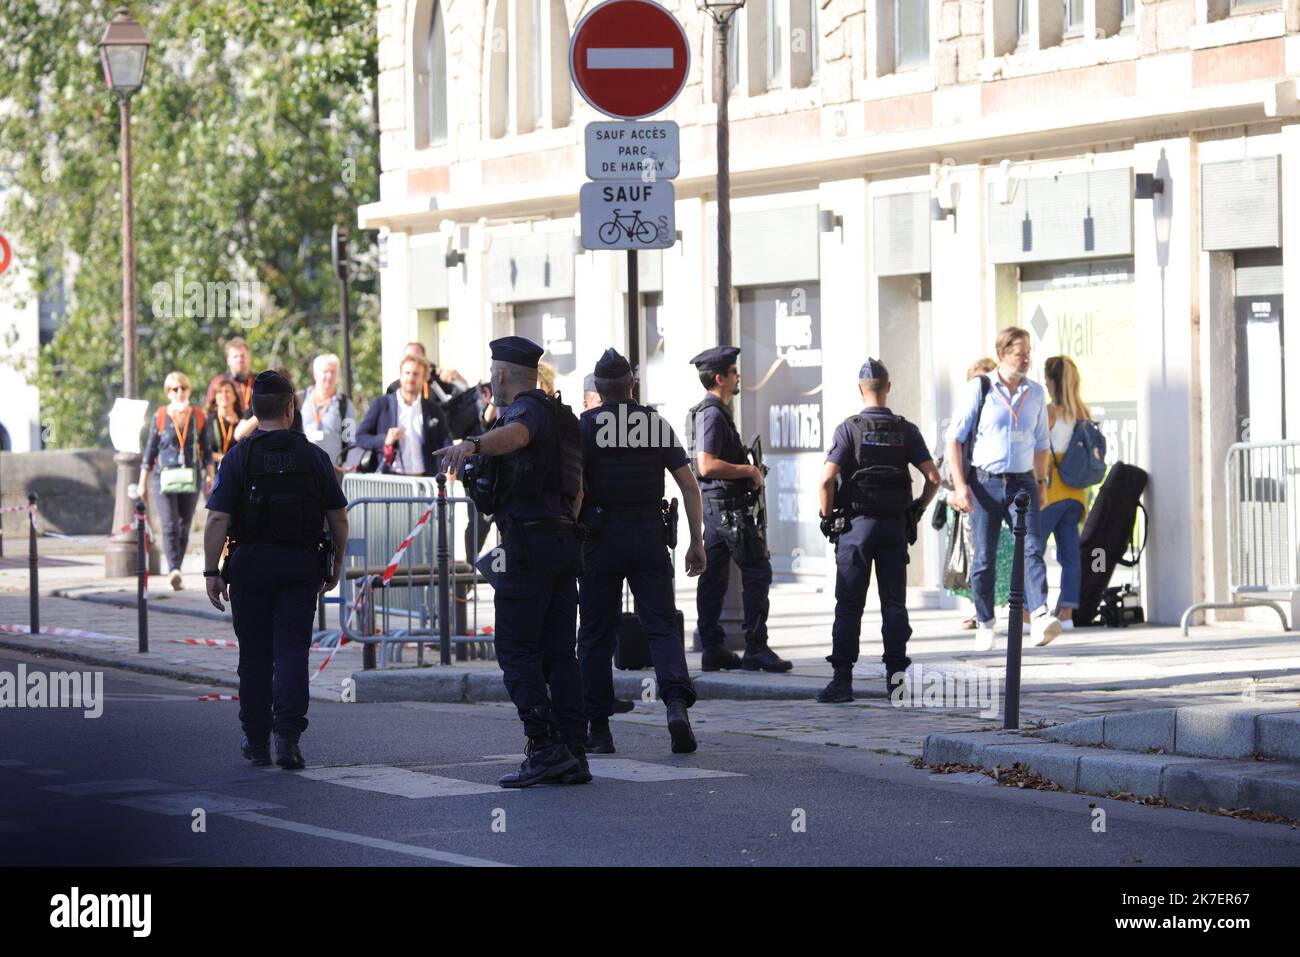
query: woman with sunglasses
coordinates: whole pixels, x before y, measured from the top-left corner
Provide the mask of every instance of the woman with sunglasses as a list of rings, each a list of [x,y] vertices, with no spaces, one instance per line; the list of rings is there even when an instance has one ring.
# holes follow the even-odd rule
[[[162,525],[164,552],[170,572],[169,580],[174,591],[182,588],[181,568],[187,547],[199,491],[200,476],[212,456],[202,410],[190,403],[191,382],[183,372],[173,371],[165,379],[164,386],[169,402],[159,408],[149,421],[149,431],[142,459],[139,489],[142,500],[152,497]]]

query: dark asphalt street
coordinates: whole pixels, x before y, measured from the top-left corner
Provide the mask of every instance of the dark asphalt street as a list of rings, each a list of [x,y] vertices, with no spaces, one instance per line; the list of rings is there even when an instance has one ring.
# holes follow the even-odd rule
[[[487,705],[311,705],[311,727],[302,740],[307,772],[252,768],[239,756],[236,702],[195,700],[217,689],[111,670],[105,673],[104,715],[93,720],[72,709],[6,709],[0,713],[0,865],[360,865],[465,864],[643,866],[670,865],[1300,865],[1300,832],[1285,827],[1067,794],[1012,790],[965,775],[932,775],[897,757],[727,733],[703,734],[696,755],[671,755],[665,730],[620,722],[615,725],[619,754],[592,758],[594,784],[503,791],[492,782],[517,762],[524,739],[511,709]],[[0,652],[0,669],[82,670],[82,665]],[[1106,810],[1106,832],[1095,833],[1090,802]],[[194,809],[204,809],[205,829],[196,832]]]

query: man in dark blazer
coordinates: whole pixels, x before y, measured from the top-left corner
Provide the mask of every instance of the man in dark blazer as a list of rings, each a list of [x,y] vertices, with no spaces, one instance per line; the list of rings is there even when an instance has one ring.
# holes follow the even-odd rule
[[[430,373],[430,365],[426,357],[409,352],[402,357],[398,390],[380,397],[372,402],[357,432],[356,441],[360,447],[374,452],[379,458],[377,471],[410,475],[434,475],[439,470],[433,452],[451,443],[451,437],[442,416],[441,404],[433,397],[424,398],[423,389]]]

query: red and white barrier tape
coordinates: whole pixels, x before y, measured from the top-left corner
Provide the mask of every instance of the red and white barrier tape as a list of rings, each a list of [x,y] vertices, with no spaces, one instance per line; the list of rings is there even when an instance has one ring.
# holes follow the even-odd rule
[[[415,538],[420,528],[426,524],[432,514],[432,507],[425,511],[416,524],[400,544],[384,570],[381,580],[386,583],[391,579],[399,564],[402,555]]]
[[[21,505],[0,507],[0,514],[17,513],[15,512],[27,511],[35,515],[38,510],[37,505],[27,504]]]
[[[182,639],[167,639],[168,642],[211,647],[234,648],[238,648],[238,641],[231,639],[214,639],[184,638]]]
[[[126,637],[76,629],[55,627],[41,627],[38,631],[38,635],[57,637],[88,638],[114,640],[131,640]],[[31,634],[30,626],[22,625],[0,624],[0,633],[19,634]]]
[[[239,701],[239,695],[213,694],[198,696],[196,700],[203,701]]]

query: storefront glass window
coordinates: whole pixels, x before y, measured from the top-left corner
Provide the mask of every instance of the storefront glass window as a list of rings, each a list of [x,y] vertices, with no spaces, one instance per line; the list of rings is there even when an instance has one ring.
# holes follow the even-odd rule
[[[774,570],[780,574],[820,574],[825,548],[818,527],[818,507],[815,492],[821,473],[826,437],[823,419],[819,283],[811,282],[792,286],[746,288],[739,291],[741,382],[739,429],[747,446],[756,434],[761,436],[768,473],[767,479],[768,543]]]

